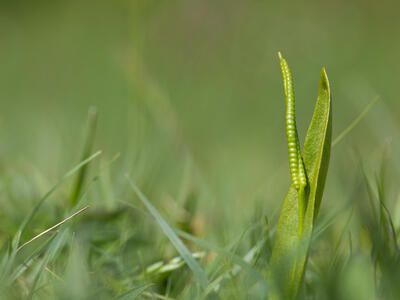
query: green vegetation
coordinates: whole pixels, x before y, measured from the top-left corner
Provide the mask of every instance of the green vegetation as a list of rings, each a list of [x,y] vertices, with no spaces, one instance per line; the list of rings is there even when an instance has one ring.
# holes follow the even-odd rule
[[[311,240],[314,225],[322,198],[330,158],[332,125],[331,96],[329,84],[325,69],[321,70],[318,96],[313,116],[305,139],[304,148],[301,155],[297,132],[294,110],[294,96],[292,78],[288,65],[279,52],[287,102],[286,122],[289,152],[289,164],[292,176],[292,184],[286,197],[279,220],[269,268],[269,280],[273,287],[274,291],[270,293],[270,298],[287,299],[295,297],[301,284],[307,262],[308,250]],[[293,157],[297,159],[297,165],[292,164]],[[299,179],[293,176],[304,177]],[[295,167],[295,172],[291,169]],[[300,168],[304,170],[299,172]]]
[[[397,4],[386,2],[344,1],[332,2],[212,1],[160,0],[36,1],[2,1],[0,12],[0,299],[363,299],[400,299],[400,287],[397,283],[400,273],[399,241],[400,219],[399,191],[400,167],[398,72],[400,43],[395,40],[400,23]],[[279,71],[278,48],[288,58],[295,82],[296,115],[294,109],[293,81],[287,62],[281,57],[284,81],[283,90]]]

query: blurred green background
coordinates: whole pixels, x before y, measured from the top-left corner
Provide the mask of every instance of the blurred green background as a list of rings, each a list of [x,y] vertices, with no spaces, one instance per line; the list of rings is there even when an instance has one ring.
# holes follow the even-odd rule
[[[398,136],[400,51],[398,5],[391,1],[214,1],[210,0],[200,1],[21,1],[1,1],[0,15],[0,155],[3,171],[11,173],[33,168],[52,183],[81,158],[88,108],[97,107],[99,119],[95,148],[103,150],[103,159],[111,159],[118,151],[122,155],[113,165],[112,179],[117,197],[126,200],[124,173],[129,172],[157,202],[165,195],[177,198],[188,160],[192,162],[205,193],[198,205],[208,220],[205,232],[211,230],[213,225],[224,226],[235,232],[256,212],[271,216],[276,215],[289,184],[284,117],[285,105],[277,51],[282,51],[292,69],[297,100],[297,116],[300,136],[303,141],[316,98],[320,68],[326,66],[332,89],[334,137],[347,127],[369,102],[379,95],[380,100],[357,127],[334,148],[322,210],[326,212],[341,201],[350,201],[356,192],[360,161],[376,170],[388,149],[392,175],[398,172]]]

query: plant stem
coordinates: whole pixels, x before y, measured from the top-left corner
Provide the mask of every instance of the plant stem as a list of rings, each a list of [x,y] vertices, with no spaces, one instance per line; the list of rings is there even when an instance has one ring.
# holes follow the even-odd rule
[[[303,230],[304,219],[305,213],[305,188],[304,186],[300,186],[300,187],[298,190],[298,199],[299,217],[299,239],[301,236],[301,234]]]

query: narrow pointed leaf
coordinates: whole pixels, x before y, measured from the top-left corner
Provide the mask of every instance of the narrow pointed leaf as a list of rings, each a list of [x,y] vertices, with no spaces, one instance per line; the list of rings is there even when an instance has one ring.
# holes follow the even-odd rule
[[[133,190],[160,226],[163,231],[191,270],[193,274],[198,281],[203,290],[206,289],[209,284],[207,277],[204,271],[201,267],[193,257],[191,253],[180,239],[172,228],[164,219],[146,197],[132,181],[127,177],[130,185]]]
[[[95,107],[91,107],[89,111],[88,122],[87,134],[84,148],[83,152],[82,161],[89,157],[93,147],[96,130],[97,120],[97,113]],[[83,165],[79,172],[74,185],[70,198],[70,206],[73,207],[78,203],[79,198],[87,174],[89,163],[84,165]]]

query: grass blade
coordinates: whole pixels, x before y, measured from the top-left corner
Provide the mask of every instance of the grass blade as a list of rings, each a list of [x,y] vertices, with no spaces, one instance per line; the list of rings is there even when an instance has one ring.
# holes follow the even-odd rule
[[[57,188],[76,172],[81,168],[90,162],[101,154],[101,151],[98,151],[77,165],[69,171],[50,189],[35,206],[29,215],[25,218],[24,222],[20,225],[19,231],[23,232],[27,225],[33,218],[35,214],[36,214],[40,207],[50,196]]]
[[[30,288],[29,294],[27,298],[28,299],[32,299],[36,291],[36,287],[40,280],[43,272],[48,264],[56,255],[62,248],[66,243],[69,236],[68,233],[67,228],[61,230],[60,231],[50,243],[49,247],[45,254],[36,271],[36,275],[35,273],[33,277],[33,282]]]
[[[132,181],[127,175],[129,184],[138,197],[146,207],[150,213],[155,219],[160,226],[163,231],[179,253],[185,261],[188,266],[192,271],[195,277],[198,281],[203,290],[206,289],[209,283],[206,275],[204,271],[193,257],[191,253],[183,243],[174,231],[162,217],[154,206],[150,202],[146,197]]]
[[[86,206],[60,222],[53,226],[47,229],[34,237],[30,240],[26,242],[17,248],[16,252],[19,252],[22,248],[39,238],[53,230],[60,226],[71,219],[85,210],[89,208],[89,206]]]
[[[130,290],[117,297],[116,299],[121,300],[135,299],[140,296],[143,292],[151,286],[153,285],[151,284],[145,284],[145,285],[138,287],[133,288]]]
[[[267,283],[263,277],[246,261],[237,255],[224,249],[218,247],[213,245],[206,241],[200,239],[192,235],[180,230],[177,230],[177,234],[182,237],[204,248],[215,252],[229,260],[234,262],[237,265],[241,267],[249,273],[253,278],[261,283],[265,288],[267,285]]]
[[[344,130],[336,137],[332,143],[332,147],[339,143],[357,124],[361,121],[368,112],[376,103],[379,99],[379,97],[376,97],[372,102],[368,104],[355,120]]]
[[[83,160],[89,156],[92,150],[93,145],[95,136],[97,120],[97,112],[95,107],[90,107],[88,115],[88,124],[87,133],[82,159]],[[86,175],[88,168],[88,164],[85,164],[80,170],[76,179],[76,181],[70,197],[70,207],[74,207],[77,204]]]

